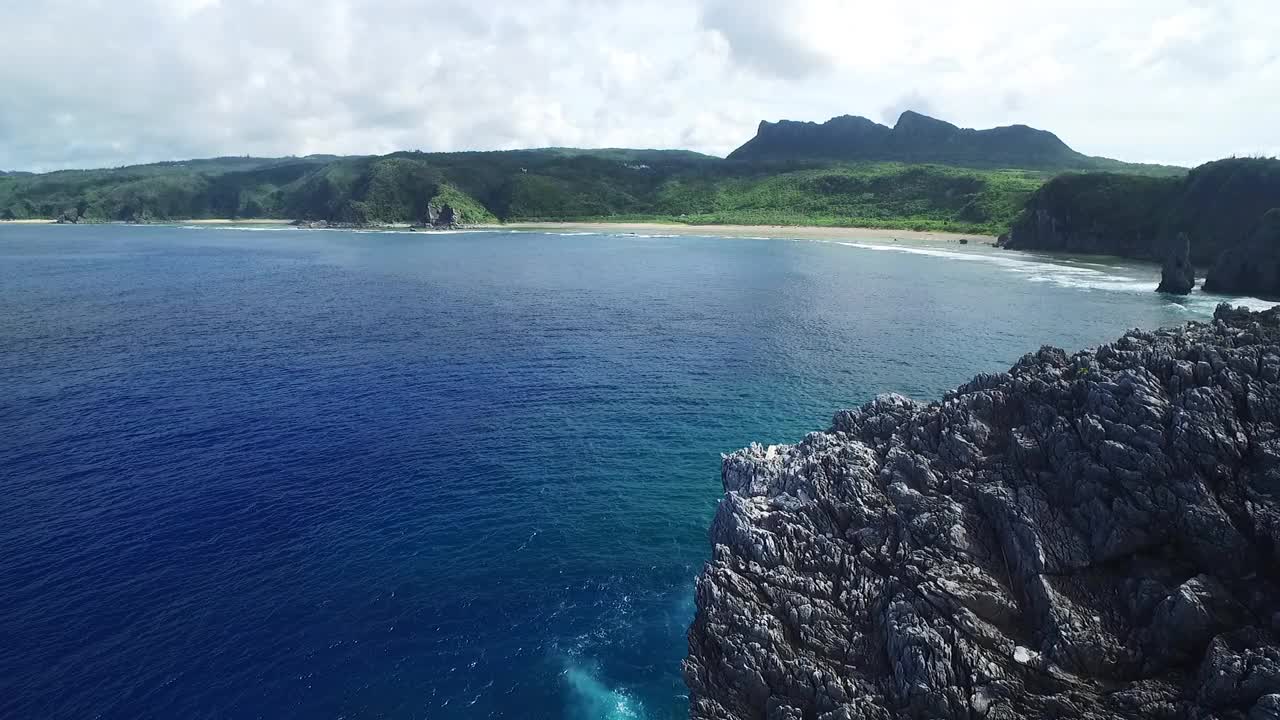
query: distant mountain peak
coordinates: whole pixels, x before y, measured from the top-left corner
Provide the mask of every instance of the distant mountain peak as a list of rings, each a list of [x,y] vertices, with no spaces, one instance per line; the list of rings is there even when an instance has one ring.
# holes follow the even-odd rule
[[[931,126],[944,127],[956,131],[961,129],[952,124],[912,110],[905,110],[900,115],[895,126],[895,130],[903,127],[922,126]]]
[[[1087,169],[1109,161],[1091,158],[1073,150],[1053,133],[1019,124],[983,130],[968,129],[912,110],[905,110],[892,128],[860,116],[841,115],[822,123],[789,121],[761,122],[755,137],[729,155],[731,159],[777,162],[794,161],[882,161],[927,162],[963,165],[1013,167],[1035,169]]]

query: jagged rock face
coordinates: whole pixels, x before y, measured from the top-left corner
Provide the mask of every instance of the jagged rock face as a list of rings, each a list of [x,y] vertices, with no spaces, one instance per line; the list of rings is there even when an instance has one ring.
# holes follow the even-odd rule
[[[1221,306],[1213,323],[1157,332],[1132,331],[1113,344],[1071,356],[1050,347],[1025,357],[1007,373],[981,376],[929,406],[891,395],[836,416],[833,427],[793,446],[751,447],[724,458],[724,495],[712,525],[713,557],[696,584],[697,611],[684,669],[694,719],[841,720],[903,718],[1275,718],[1280,705],[1280,312],[1250,313]]]
[[[425,218],[425,224],[431,227],[439,228],[452,226],[457,223],[456,211],[447,203],[439,207],[432,203],[428,203]]]
[[[441,208],[433,224],[438,227],[447,227],[456,224],[456,214],[454,209],[448,204],[444,204]]]
[[[1276,297],[1280,295],[1280,209],[1272,209],[1263,216],[1245,244],[1224,250],[1207,274],[1204,287],[1206,291],[1228,293],[1252,294]]]
[[[1195,287],[1195,274],[1190,257],[1190,240],[1184,232],[1180,235],[1168,250],[1162,268],[1161,281],[1156,292],[1186,295]]]

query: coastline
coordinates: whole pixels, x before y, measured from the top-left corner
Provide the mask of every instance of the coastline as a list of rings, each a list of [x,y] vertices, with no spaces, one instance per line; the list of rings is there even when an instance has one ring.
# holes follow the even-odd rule
[[[241,219],[215,218],[213,219],[200,219],[178,220],[173,221],[173,223],[204,225],[243,224],[255,224],[286,225],[291,224],[294,220],[274,219]]]
[[[149,224],[162,225],[185,224],[221,225],[226,224],[261,225],[287,225],[293,223],[293,220],[275,219],[255,219],[208,218],[204,219],[180,219],[140,223],[131,223],[124,221],[85,221],[81,223],[64,223],[68,224]],[[26,219],[0,220],[0,225],[11,224],[58,224],[54,218],[33,218]]]
[[[761,237],[797,239],[900,240],[952,242],[965,239],[973,244],[994,243],[997,237],[980,234],[901,230],[854,227],[755,225],[732,225],[724,224],[700,225],[648,222],[626,223],[596,222],[519,222],[500,225],[480,226],[476,229],[499,229],[525,231],[607,232],[666,233],[677,235],[710,235],[730,237]]]
[[[601,232],[651,234],[657,233],[686,236],[763,237],[785,239],[812,239],[957,242],[965,240],[974,245],[994,244],[997,237],[981,234],[888,229],[860,227],[710,224],[706,225],[654,222],[549,222],[520,222],[469,226],[464,229],[477,230],[540,232]],[[178,219],[145,224],[170,225],[292,225],[297,221],[285,219],[256,219],[205,218],[201,219]],[[20,219],[16,220],[1,220],[0,224],[56,224],[53,219]],[[412,227],[407,223],[369,224],[368,229],[402,230]]]

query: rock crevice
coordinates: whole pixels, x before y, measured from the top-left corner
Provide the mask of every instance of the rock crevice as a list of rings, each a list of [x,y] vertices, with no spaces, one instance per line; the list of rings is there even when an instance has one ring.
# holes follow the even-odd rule
[[[714,554],[696,584],[697,611],[684,670],[694,719],[843,720],[879,718],[1042,718],[1047,717],[1280,718],[1280,685],[1280,311],[1253,313],[1221,306],[1212,323],[1154,332],[1132,331],[1113,344],[1071,356],[1050,347],[1026,356],[1007,373],[980,376],[931,405],[886,395],[857,410],[838,413],[829,431],[811,434],[795,446],[752,446],[724,458],[724,495],[710,531]]]

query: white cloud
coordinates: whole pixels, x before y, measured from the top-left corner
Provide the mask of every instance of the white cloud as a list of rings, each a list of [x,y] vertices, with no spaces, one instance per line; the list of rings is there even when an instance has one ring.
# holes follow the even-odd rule
[[[1022,122],[1054,131],[1083,152],[1142,161],[1196,163],[1224,155],[1267,152],[1280,119],[1280,53],[1273,48],[1280,21],[1269,0],[1208,3],[1196,0],[1135,0],[1120,6],[1105,0],[1045,3],[975,0],[961,5],[909,0],[893,4],[863,0],[690,0],[530,0],[481,6],[462,0],[115,0],[0,0],[0,21],[7,31],[0,58],[0,168],[27,169],[106,165],[217,154],[378,153],[396,149],[457,150],[551,145],[685,147],[723,155],[748,138],[761,118],[821,120],[846,112],[877,118],[913,108],[968,127]]]

